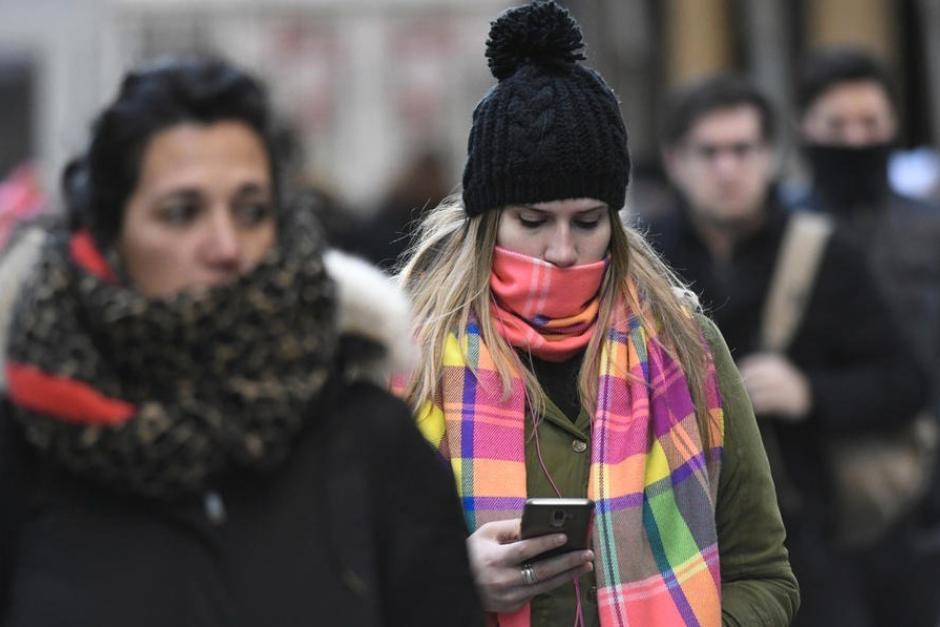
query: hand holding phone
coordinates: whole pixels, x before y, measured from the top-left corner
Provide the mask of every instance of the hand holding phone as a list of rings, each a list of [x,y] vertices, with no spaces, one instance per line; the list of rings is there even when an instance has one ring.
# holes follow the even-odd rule
[[[512,612],[535,596],[549,592],[593,570],[593,551],[571,551],[549,560],[538,559],[554,548],[562,545],[562,534],[556,533],[525,539],[521,539],[521,518],[493,521],[482,525],[468,537],[467,544],[471,567],[486,610],[490,612]],[[522,572],[528,567],[537,583],[528,582]]]

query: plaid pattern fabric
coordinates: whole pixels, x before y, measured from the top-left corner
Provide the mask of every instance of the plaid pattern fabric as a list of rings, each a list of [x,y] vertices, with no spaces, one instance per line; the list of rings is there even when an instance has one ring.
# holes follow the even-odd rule
[[[707,392],[712,450],[704,451],[689,389],[679,364],[664,350],[651,331],[622,306],[602,349],[597,408],[592,427],[592,458],[587,496],[596,502],[594,537],[599,617],[603,626],[717,626],[721,625],[719,564],[715,511],[724,423],[714,366],[709,362]],[[419,413],[419,425],[426,437],[451,461],[468,524],[471,530],[489,521],[520,517],[526,495],[524,440],[525,401],[522,379],[514,377],[510,394],[504,398],[499,378],[473,319],[461,338],[451,334],[445,346],[442,394]],[[497,617],[500,626],[529,625],[529,606],[514,614]]]
[[[606,259],[594,263],[562,268],[540,259],[524,255],[496,246],[494,250],[490,286],[492,295],[491,314],[499,334],[513,346],[526,348],[533,354],[549,361],[565,361],[587,345],[594,333],[599,307],[598,292],[608,264]]]

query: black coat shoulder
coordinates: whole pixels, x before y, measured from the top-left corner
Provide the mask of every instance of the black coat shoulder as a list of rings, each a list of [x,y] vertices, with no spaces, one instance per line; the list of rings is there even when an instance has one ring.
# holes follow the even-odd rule
[[[10,422],[4,423],[2,447],[20,451],[2,460],[0,525],[4,531],[0,555],[0,624],[17,626],[204,625],[232,626],[325,624],[363,627],[393,625],[482,625],[482,612],[469,568],[465,545],[466,534],[451,472],[418,432],[407,406],[374,384],[337,381],[327,384],[322,397],[309,408],[308,423],[287,463],[264,473],[245,471],[221,476],[211,492],[224,510],[224,522],[212,521],[202,497],[167,504],[113,493],[37,463],[41,471],[25,477],[21,463],[27,462]]]
[[[403,402],[371,383],[357,382],[331,394],[327,399],[335,450],[332,456],[352,454],[360,458],[373,487],[371,499],[377,499],[376,516],[377,541],[381,547],[377,576],[382,580],[382,603],[385,615],[396,617],[390,624],[413,625],[482,625],[482,611],[469,568],[465,542],[467,532],[449,465],[420,434],[409,409]],[[348,497],[357,490],[349,484],[349,473],[331,472],[334,489]]]

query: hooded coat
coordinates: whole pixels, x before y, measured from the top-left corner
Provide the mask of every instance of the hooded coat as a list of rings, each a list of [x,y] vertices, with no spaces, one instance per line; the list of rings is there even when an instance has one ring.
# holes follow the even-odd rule
[[[469,569],[465,545],[466,532],[449,469],[420,436],[408,408],[377,385],[387,371],[407,357],[407,307],[402,296],[368,265],[334,253],[326,254],[326,269],[337,286],[339,338],[329,379],[311,403],[287,460],[270,470],[236,469],[220,474],[204,492],[168,500],[117,492],[49,461],[28,444],[6,401],[0,411],[0,625],[7,627],[209,626],[314,625],[481,625],[481,609]]]

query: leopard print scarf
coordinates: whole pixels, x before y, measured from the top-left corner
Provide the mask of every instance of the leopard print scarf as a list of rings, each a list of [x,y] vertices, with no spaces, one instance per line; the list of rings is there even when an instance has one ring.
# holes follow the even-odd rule
[[[149,299],[116,279],[115,261],[101,256],[86,233],[51,235],[33,277],[24,288],[14,317],[7,357],[8,393],[15,417],[22,423],[28,443],[68,470],[119,489],[156,497],[172,497],[201,491],[219,472],[234,467],[272,467],[286,459],[311,404],[327,378],[337,341],[334,286],[323,266],[321,242],[311,217],[297,211],[281,220],[278,245],[249,273],[226,285],[164,299]]]

